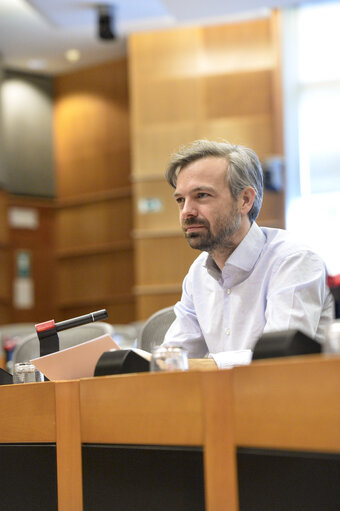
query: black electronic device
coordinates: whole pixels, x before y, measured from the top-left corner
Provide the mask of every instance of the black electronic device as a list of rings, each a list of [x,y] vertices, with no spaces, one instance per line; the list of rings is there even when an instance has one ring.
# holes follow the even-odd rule
[[[13,382],[13,376],[2,368],[0,368],[0,385],[5,385],[12,384]]]
[[[150,371],[150,362],[140,355],[131,349],[125,350],[117,350],[107,351],[102,354],[98,361],[95,369],[94,376],[99,376],[121,374],[129,373],[146,372]]]
[[[260,359],[282,357],[312,354],[316,354],[321,352],[321,344],[298,330],[290,330],[265,333],[260,337],[255,346],[253,352],[252,360]]]

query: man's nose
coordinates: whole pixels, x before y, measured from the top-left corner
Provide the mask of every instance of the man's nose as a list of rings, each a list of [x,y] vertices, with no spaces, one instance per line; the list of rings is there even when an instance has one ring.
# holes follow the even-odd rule
[[[181,215],[182,219],[184,219],[190,217],[197,216],[198,212],[197,213],[197,209],[193,201],[186,199],[188,200],[185,200],[183,207],[181,211]]]

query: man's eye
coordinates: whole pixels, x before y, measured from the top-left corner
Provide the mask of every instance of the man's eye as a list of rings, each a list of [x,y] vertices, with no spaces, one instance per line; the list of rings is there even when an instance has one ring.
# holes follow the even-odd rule
[[[201,192],[197,194],[197,197],[200,198],[204,198],[209,196],[209,194],[205,192]]]
[[[181,197],[177,197],[176,200],[177,203],[180,204],[184,202],[184,199]]]

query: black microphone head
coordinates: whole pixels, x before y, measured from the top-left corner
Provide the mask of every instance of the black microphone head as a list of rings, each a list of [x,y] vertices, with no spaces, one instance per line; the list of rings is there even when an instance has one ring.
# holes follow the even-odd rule
[[[108,318],[108,314],[106,310],[107,309],[101,309],[103,310],[96,311],[92,313],[93,319],[93,321],[98,321],[103,320]]]

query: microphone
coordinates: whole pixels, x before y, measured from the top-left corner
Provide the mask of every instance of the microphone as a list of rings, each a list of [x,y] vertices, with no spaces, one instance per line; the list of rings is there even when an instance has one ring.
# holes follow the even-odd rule
[[[42,356],[59,351],[59,338],[57,332],[96,321],[105,319],[109,316],[105,308],[98,311],[67,320],[56,323],[53,319],[42,323],[36,324],[35,327],[40,343],[40,356]]]

